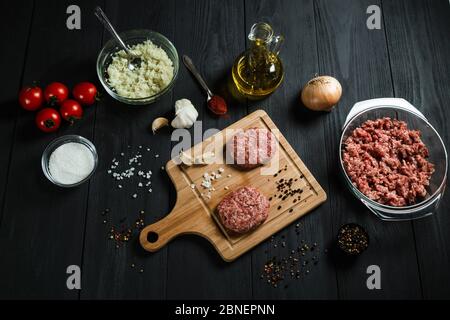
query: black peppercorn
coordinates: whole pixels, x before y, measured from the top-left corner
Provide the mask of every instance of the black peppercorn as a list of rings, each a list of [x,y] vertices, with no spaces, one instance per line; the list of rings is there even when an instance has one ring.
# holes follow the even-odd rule
[[[365,250],[366,250],[369,244],[369,238],[367,233],[363,227],[357,224],[353,223],[348,224],[344,225],[339,229],[337,241],[338,243],[338,247],[344,252],[350,255],[357,255],[361,254]]]

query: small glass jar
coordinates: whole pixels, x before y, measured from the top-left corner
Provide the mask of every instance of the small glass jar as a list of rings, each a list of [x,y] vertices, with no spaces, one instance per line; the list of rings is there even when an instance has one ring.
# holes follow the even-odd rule
[[[41,164],[43,172],[47,179],[57,186],[67,188],[74,187],[82,184],[90,179],[95,171],[98,165],[98,155],[95,147],[93,143],[87,139],[81,136],[77,135],[65,135],[54,140],[47,146],[43,153],[41,160]],[[67,143],[72,143],[78,143],[83,145],[91,152],[94,159],[94,166],[91,172],[82,180],[76,183],[70,184],[64,184],[56,180],[51,174],[49,167],[49,160],[52,153],[59,147]]]

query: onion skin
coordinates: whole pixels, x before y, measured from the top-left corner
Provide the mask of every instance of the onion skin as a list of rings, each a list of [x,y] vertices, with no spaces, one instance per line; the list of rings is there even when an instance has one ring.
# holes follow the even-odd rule
[[[330,111],[337,104],[341,97],[342,93],[342,87],[338,80],[332,77],[328,76],[320,76],[310,80],[303,88],[301,94],[301,100],[304,105],[308,108],[315,111]]]

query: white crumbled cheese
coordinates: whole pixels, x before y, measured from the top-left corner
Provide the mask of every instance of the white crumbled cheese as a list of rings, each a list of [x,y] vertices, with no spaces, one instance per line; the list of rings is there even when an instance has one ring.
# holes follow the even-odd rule
[[[195,184],[191,184],[190,186],[193,190],[195,188]]]
[[[50,174],[54,180],[62,184],[68,185],[77,183],[83,180],[94,170],[95,160],[91,151],[83,144],[75,142],[70,142],[62,145],[55,149],[50,156],[48,165]]]
[[[222,174],[225,170],[223,168],[219,168],[217,172],[204,172],[202,178],[203,178],[201,184],[202,187],[208,191],[205,193],[201,193],[201,196],[210,200],[212,196],[212,192],[216,190],[213,186],[213,182],[221,178]],[[224,190],[228,190],[228,186],[226,186]],[[227,175],[230,176],[232,175]]]
[[[211,189],[211,181],[209,180],[203,180],[201,185],[205,188],[209,189],[210,187]]]
[[[107,69],[108,81],[109,85],[116,91],[118,95],[129,98],[145,98],[154,95],[158,93],[168,86],[172,79],[174,74],[174,69],[172,61],[164,50],[149,40],[148,40],[130,47],[131,51],[143,60],[140,67],[132,71],[128,69],[128,61],[126,53],[122,50],[113,55],[112,60]]]

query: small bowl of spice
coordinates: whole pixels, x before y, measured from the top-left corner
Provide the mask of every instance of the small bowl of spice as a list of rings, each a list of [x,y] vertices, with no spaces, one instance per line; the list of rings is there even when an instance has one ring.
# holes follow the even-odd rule
[[[78,135],[65,135],[54,140],[47,146],[43,153],[41,160],[42,169],[46,177],[54,184],[61,187],[75,187],[87,181],[93,174],[98,164],[98,157],[96,149],[92,142],[85,138]]]
[[[354,256],[361,254],[362,252],[366,250],[369,244],[369,238],[368,234],[365,229],[361,226],[355,223],[350,223],[342,226],[339,230],[337,240],[338,247],[345,253],[349,255]]]

